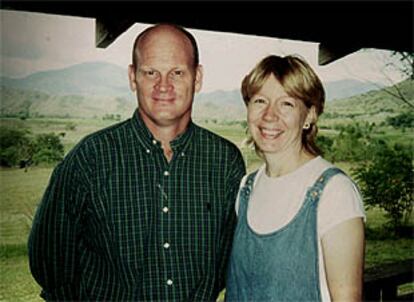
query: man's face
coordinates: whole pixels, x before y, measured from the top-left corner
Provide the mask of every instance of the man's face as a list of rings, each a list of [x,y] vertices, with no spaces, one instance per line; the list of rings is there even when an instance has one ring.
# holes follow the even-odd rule
[[[140,114],[146,124],[153,127],[186,126],[191,117],[191,111],[194,93],[199,91],[201,87],[202,73],[201,66],[193,67],[193,54],[191,44],[184,35],[176,30],[166,27],[161,27],[150,32],[140,40],[138,53],[138,65],[135,70],[131,65],[129,73],[131,89],[137,93]]]

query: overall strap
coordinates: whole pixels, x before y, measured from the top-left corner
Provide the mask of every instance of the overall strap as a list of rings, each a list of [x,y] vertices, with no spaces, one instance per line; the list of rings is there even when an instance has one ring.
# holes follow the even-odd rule
[[[254,181],[256,176],[258,172],[258,170],[255,171],[251,173],[247,176],[247,179],[244,186],[243,186],[242,190],[246,190],[246,193],[250,194],[253,188]]]
[[[341,174],[345,174],[342,170],[336,167],[333,167],[326,169],[319,177],[313,185],[313,186],[308,189],[307,194],[306,196],[314,203],[319,201],[320,197],[322,194],[323,190],[330,179],[335,175],[341,173]]]
[[[255,178],[258,172],[258,170],[256,170],[248,175],[245,183],[243,187],[241,188],[239,196],[239,207],[238,211],[239,215],[240,216],[244,215],[247,210],[247,205],[250,198],[250,195],[252,191]]]

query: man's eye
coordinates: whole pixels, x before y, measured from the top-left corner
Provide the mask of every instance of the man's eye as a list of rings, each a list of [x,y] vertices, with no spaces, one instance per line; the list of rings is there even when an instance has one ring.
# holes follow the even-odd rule
[[[141,70],[141,73],[146,77],[151,78],[155,78],[157,74],[158,73],[154,70]]]
[[[181,76],[185,73],[181,70],[175,70],[173,73],[174,76]]]

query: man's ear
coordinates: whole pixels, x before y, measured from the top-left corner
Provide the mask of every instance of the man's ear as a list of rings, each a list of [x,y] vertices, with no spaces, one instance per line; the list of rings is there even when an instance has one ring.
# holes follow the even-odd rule
[[[130,64],[128,67],[128,73],[129,83],[131,91],[135,92],[137,90],[136,75],[136,69],[134,65]]]
[[[195,78],[195,92],[199,92],[200,91],[202,87],[203,75],[203,69],[202,65],[198,65],[196,69]]]

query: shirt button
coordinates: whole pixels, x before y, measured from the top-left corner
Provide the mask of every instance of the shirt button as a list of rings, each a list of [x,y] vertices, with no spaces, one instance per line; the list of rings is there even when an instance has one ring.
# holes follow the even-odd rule
[[[184,157],[185,155],[184,151],[183,153],[182,151],[181,156]]]
[[[166,283],[167,283],[168,286],[171,286],[173,283],[174,282],[170,279],[168,279]]]
[[[152,140],[153,145],[156,145],[157,143],[158,142],[154,139],[155,140]]]
[[[168,213],[169,209],[168,207],[163,207],[162,211],[165,213]]]
[[[164,176],[169,176],[171,174],[167,171],[164,171],[163,175],[164,173]]]
[[[149,149],[148,149],[146,149],[146,153],[148,153],[149,155],[150,151]]]
[[[166,244],[165,242],[163,246],[166,250],[167,249],[171,246],[170,245],[167,241]]]

